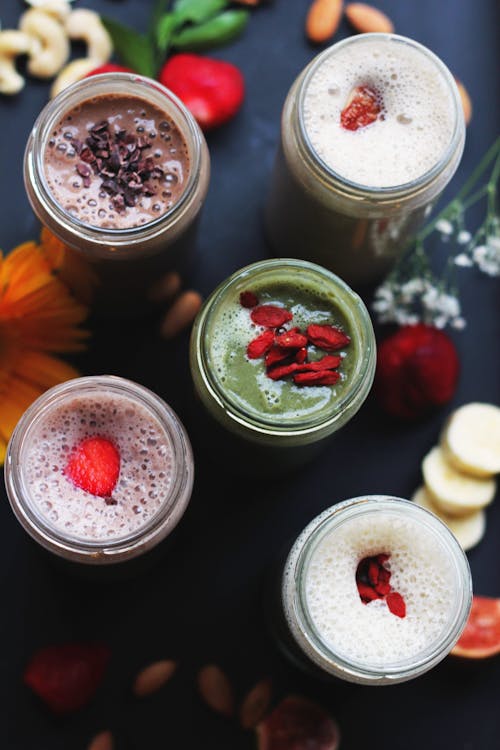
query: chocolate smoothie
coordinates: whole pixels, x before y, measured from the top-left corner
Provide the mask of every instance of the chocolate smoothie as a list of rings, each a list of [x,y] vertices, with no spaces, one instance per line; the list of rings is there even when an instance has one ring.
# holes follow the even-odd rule
[[[172,118],[155,106],[145,100],[126,96],[100,96],[82,102],[64,115],[47,144],[44,155],[44,165],[47,182],[57,202],[74,217],[86,224],[103,228],[122,229],[143,225],[154,220],[171,209],[182,194],[189,172],[190,165],[186,141]]]

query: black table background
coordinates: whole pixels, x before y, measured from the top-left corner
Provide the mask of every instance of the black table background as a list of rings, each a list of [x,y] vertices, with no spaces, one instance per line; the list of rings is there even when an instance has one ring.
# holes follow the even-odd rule
[[[420,460],[436,441],[445,416],[455,407],[472,399],[500,403],[499,320],[499,282],[471,269],[461,273],[462,302],[469,327],[454,336],[462,363],[461,381],[452,403],[417,425],[395,424],[381,413],[372,397],[321,457],[297,475],[266,482],[230,479],[214,466],[210,456],[210,436],[195,445],[196,477],[192,501],[177,531],[177,543],[152,571],[128,582],[96,585],[69,578],[43,561],[11,513],[2,485],[0,509],[0,564],[2,612],[0,616],[0,744],[10,750],[78,750],[100,729],[112,728],[119,748],[250,748],[254,738],[203,706],[197,694],[194,677],[201,664],[214,661],[227,671],[241,695],[264,675],[274,677],[276,697],[296,691],[322,702],[340,722],[343,749],[455,748],[489,750],[500,746],[500,658],[474,664],[462,664],[449,657],[430,673],[408,683],[383,689],[353,686],[346,683],[323,684],[304,676],[283,658],[268,635],[260,603],[260,586],[278,549],[320,511],[343,498],[377,492],[409,497],[421,480]],[[232,122],[207,137],[212,159],[212,178],[202,222],[196,266],[186,283],[207,295],[214,286],[239,267],[269,255],[262,234],[262,204],[278,138],[281,107],[292,80],[318,50],[307,43],[302,30],[308,0],[278,0],[253,12],[247,31],[238,41],[208,54],[238,63],[247,79],[247,94],[243,109]],[[397,31],[431,47],[466,84],[475,104],[463,160],[444,198],[457,190],[499,131],[498,5],[492,0],[471,3],[467,0],[382,0],[377,4],[393,18]],[[95,324],[90,351],[74,361],[84,374],[112,373],[136,380],[164,397],[187,423],[191,391],[187,358],[188,332],[168,343],[158,337],[156,317],[136,324]],[[22,670],[34,649],[49,643],[96,638],[109,642],[113,656],[103,684],[91,704],[76,715],[60,720],[53,719],[21,683]],[[31,124],[48,97],[48,84],[32,80],[18,97],[0,99],[0,182],[1,186],[0,243],[5,252],[39,231],[23,189],[21,159]],[[469,555],[475,592],[500,597],[500,501],[489,507],[486,537]],[[142,703],[130,695],[130,685],[137,669],[158,658],[178,658],[180,667],[171,684]],[[137,0],[81,0],[76,7],[92,7],[145,30],[150,3]],[[15,0],[1,0],[2,28],[15,27],[24,4]],[[344,20],[336,40],[352,33]]]

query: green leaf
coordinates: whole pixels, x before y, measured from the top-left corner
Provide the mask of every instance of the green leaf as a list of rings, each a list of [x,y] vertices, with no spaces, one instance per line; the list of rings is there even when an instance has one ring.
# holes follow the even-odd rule
[[[176,0],[173,6],[173,10],[180,21],[185,22],[189,21],[195,24],[203,23],[228,6],[230,0]]]
[[[156,42],[159,52],[165,55],[170,44],[171,39],[174,32],[179,27],[179,20],[175,13],[167,13],[159,21],[156,30]]]
[[[114,51],[122,64],[132,69],[139,74],[150,77],[154,77],[156,71],[154,50],[148,37],[133,30],[110,18],[101,17],[101,20],[111,37],[113,45]]]
[[[203,24],[187,26],[172,36],[172,45],[179,49],[186,50],[201,50],[223,45],[231,41],[242,33],[247,24],[250,14],[248,10],[234,10],[221,13]]]

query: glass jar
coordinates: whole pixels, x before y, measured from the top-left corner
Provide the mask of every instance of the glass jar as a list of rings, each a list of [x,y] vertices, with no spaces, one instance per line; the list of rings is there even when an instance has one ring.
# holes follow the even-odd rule
[[[278,619],[272,624],[281,649],[298,665],[324,679],[337,678],[355,683],[373,685],[395,684],[412,679],[428,671],[446,657],[460,636],[466,624],[472,601],[472,583],[468,560],[461,546],[447,526],[435,515],[410,501],[391,496],[369,495],[349,499],[327,509],[308,524],[292,545],[281,568]],[[346,537],[360,531],[360,524],[364,525],[369,550],[359,548],[358,554],[348,563],[352,568],[351,592],[358,599],[355,580],[356,566],[365,556],[380,553],[398,553],[396,535],[403,528],[403,537],[422,554],[422,550],[442,561],[450,587],[445,593],[446,609],[439,615],[441,619],[423,646],[405,658],[392,656],[397,647],[396,638],[411,638],[411,634],[395,630],[394,638],[390,643],[391,656],[367,657],[363,659],[344,652],[320,631],[318,615],[311,611],[312,592],[308,577],[312,562],[315,566],[319,559],[317,554],[326,539],[332,554],[329,565],[344,568],[340,555]],[[428,589],[432,581],[425,581],[416,594],[412,605],[408,602],[405,620],[393,616],[396,628],[410,617],[414,617],[413,634],[423,631],[424,618],[431,622],[434,612],[424,611],[426,602],[430,607],[442,599],[441,594]],[[352,614],[352,630],[348,634],[358,649],[361,639],[356,628],[362,614],[378,602],[363,604],[359,600]],[[381,531],[382,525],[392,527],[393,550],[386,547],[389,532]],[[377,642],[377,625],[369,621],[370,639]],[[412,570],[406,577],[413,587],[419,585]],[[420,600],[422,609],[418,616],[411,611],[411,606],[417,607]],[[336,621],[337,633],[343,632],[345,624]],[[322,569],[326,586],[328,571]],[[406,558],[408,565],[411,560],[411,549]],[[323,600],[329,595],[322,591]],[[392,571],[391,585],[395,575]]]
[[[32,207],[40,222],[69,248],[60,274],[83,302],[90,304],[96,313],[111,316],[132,316],[149,310],[149,291],[162,273],[174,269],[185,273],[193,259],[198,221],[208,188],[210,172],[209,152],[202,132],[192,114],[176,96],[156,81],[135,74],[111,73],[88,77],[66,88],[44,107],[34,125],[26,146],[24,164],[25,187]],[[158,217],[142,225],[125,228],[106,228],[85,223],[62,207],[55,198],[48,184],[44,166],[44,154],[54,130],[65,114],[84,102],[99,97],[120,95],[145,101],[171,117],[185,140],[188,152],[190,171],[183,191],[174,205]]]
[[[124,563],[149,553],[171,534],[186,510],[191,496],[194,476],[194,467],[191,446],[184,427],[171,407],[151,391],[136,383],[116,376],[101,375],[76,378],[48,390],[29,407],[19,421],[10,439],[5,462],[5,480],[8,497],[14,514],[27,533],[44,549],[67,562],[97,567]],[[45,445],[58,440],[62,430],[68,429],[68,414],[78,414],[86,424],[76,428],[80,440],[95,434],[95,404],[104,404],[111,399],[119,420],[112,438],[121,453],[120,477],[116,486],[121,495],[119,500],[110,505],[101,497],[96,497],[75,487],[63,476],[62,463],[67,460],[73,447],[69,439],[67,445],[59,445],[53,451],[59,465],[48,467],[40,457]],[[147,476],[145,472],[137,474],[140,452],[140,463],[147,457],[155,480],[145,479],[148,488],[155,488],[155,506],[143,520],[151,496],[145,490],[143,499],[136,492],[137,509],[143,516],[135,516],[124,506],[127,490]],[[108,511],[107,529],[96,532],[96,525]],[[150,425],[155,442],[144,435]],[[127,531],[125,518],[133,516]],[[65,422],[61,422],[61,409],[65,409]],[[60,432],[55,425],[57,418],[62,426]],[[60,501],[58,514],[56,496]],[[133,494],[128,494],[130,506]],[[84,533],[88,526],[92,533]]]
[[[358,289],[381,281],[402,254],[411,239],[427,218],[439,196],[454,174],[463,153],[465,134],[465,127],[459,92],[453,77],[442,61],[423,45],[402,36],[377,33],[367,33],[342,40],[317,55],[298,76],[289,91],[282,112],[280,141],[265,209],[265,232],[273,254],[307,259],[329,268],[351,285]],[[379,42],[386,55],[397,45],[407,45],[434,67],[436,76],[440,76],[449,95],[452,111],[452,137],[437,162],[427,171],[412,181],[387,187],[371,187],[348,180],[328,166],[312,145],[304,120],[304,102],[311,79],[324,63],[347,51],[365,47],[374,42]]]
[[[313,457],[331,435],[335,433],[355,415],[367,397],[373,382],[376,359],[376,344],[370,316],[361,298],[339,278],[326,269],[305,261],[283,258],[259,261],[241,268],[220,284],[205,301],[194,322],[190,344],[190,369],[196,395],[204,413],[210,416],[210,423],[206,428],[211,434],[210,446],[204,441],[205,450],[211,450],[214,456],[222,457],[228,471],[250,470],[253,474],[296,468]],[[290,290],[292,297],[295,290],[314,290],[325,302],[325,306],[341,315],[351,338],[349,347],[350,371],[338,393],[335,388],[325,408],[309,408],[305,403],[308,389],[296,389],[297,403],[292,414],[290,410],[283,412],[278,408],[261,409],[258,403],[250,403],[255,396],[247,398],[242,394],[243,382],[239,380],[233,391],[220,373],[214,341],[220,325],[231,327],[231,323],[225,323],[225,310],[241,308],[238,295],[247,290],[272,288],[276,286]],[[265,377],[263,365],[256,365],[261,368],[263,380],[257,391],[271,386],[272,381]],[[257,335],[256,327],[249,323],[248,340]],[[240,354],[244,359],[246,344],[242,342]],[[201,425],[199,410],[193,424]],[[247,369],[249,379],[254,377],[254,370]],[[290,325],[296,325],[295,317]]]

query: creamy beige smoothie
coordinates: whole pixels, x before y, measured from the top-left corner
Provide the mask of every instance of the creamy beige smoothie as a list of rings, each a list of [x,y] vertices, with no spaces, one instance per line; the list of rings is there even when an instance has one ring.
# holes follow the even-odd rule
[[[289,92],[283,109],[281,141],[266,209],[266,231],[273,252],[311,260],[329,268],[354,286],[380,280],[404,249],[410,238],[422,223],[458,165],[464,142],[464,124],[456,84],[444,64],[424,46],[403,37],[383,34],[364,34],[340,42],[317,56],[299,76]]]

